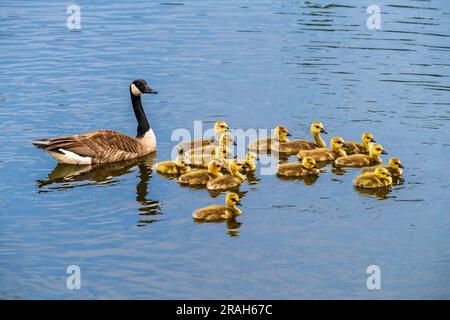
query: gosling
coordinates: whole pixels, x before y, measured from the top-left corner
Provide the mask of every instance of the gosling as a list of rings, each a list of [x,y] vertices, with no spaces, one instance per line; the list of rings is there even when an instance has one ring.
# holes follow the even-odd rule
[[[228,124],[224,121],[217,121],[214,125],[214,129],[216,137],[211,139],[207,138],[200,139],[196,139],[188,141],[180,142],[176,147],[178,151],[178,152],[183,153],[189,150],[194,149],[212,144],[215,141],[219,139],[222,134],[229,130]]]
[[[276,143],[284,143],[289,141],[286,137],[291,135],[288,131],[286,127],[282,126],[278,126],[274,128],[274,133],[273,137],[268,137],[257,140],[249,144],[248,149],[252,151],[270,152]]]
[[[155,165],[155,170],[160,173],[167,174],[184,174],[190,172],[190,168],[182,157],[177,157],[176,161],[164,161],[160,162]]]
[[[362,143],[351,141],[346,141],[347,146],[343,149],[346,151],[347,155],[360,154],[369,154],[370,144],[376,142],[373,138],[373,137],[372,133],[368,132],[362,134]]]
[[[241,160],[235,159],[229,164],[229,170],[230,174],[223,175],[212,179],[208,181],[207,186],[207,190],[221,190],[233,188],[238,186],[245,180],[245,176],[244,176],[239,172],[247,167],[245,165]]]
[[[364,173],[370,172],[374,172],[377,168],[382,167],[388,170],[392,177],[400,177],[403,173],[404,166],[402,164],[399,158],[390,158],[388,166],[378,166],[363,168],[361,172]]]
[[[207,167],[210,162],[210,161],[215,160],[222,162],[226,161],[230,151],[228,147],[225,145],[221,146],[218,146],[214,148],[214,154],[207,154],[209,153],[201,154],[192,154],[188,157],[186,155],[187,163],[193,166],[202,167]]]
[[[347,155],[343,149],[346,145],[344,140],[340,137],[333,137],[330,142],[330,149],[324,148],[320,148],[309,150],[301,150],[297,155],[298,159],[302,159],[306,157],[312,157],[315,161],[319,162],[326,161],[332,161],[340,157],[344,157]]]
[[[327,134],[327,132],[324,128],[323,124],[320,122],[313,122],[310,127],[311,133],[314,139],[314,142],[303,140],[293,140],[283,143],[279,143],[278,151],[287,155],[292,155],[297,154],[301,150],[309,150],[319,148],[326,148],[326,143],[322,138],[320,133]]]
[[[216,147],[222,147],[222,148],[227,150],[227,153],[231,153],[231,149],[227,146],[231,144],[236,145],[236,144],[233,138],[230,134],[225,133],[224,132],[216,143],[216,141],[206,146],[201,147],[196,149],[192,149],[188,150],[184,153],[186,157],[190,157],[193,155],[213,155],[215,152]]]
[[[194,171],[181,175],[177,180],[178,183],[186,185],[195,186],[206,185],[210,180],[223,175],[220,171],[221,167],[222,167],[220,163],[216,160],[212,160],[208,165],[208,170],[203,169]]]
[[[284,163],[279,165],[277,170],[277,174],[282,176],[295,177],[299,177],[317,174],[320,172],[316,164],[316,161],[311,157],[305,157],[301,163]]]
[[[228,193],[226,197],[225,206],[214,205],[196,210],[192,215],[195,220],[210,221],[223,221],[233,219],[241,214],[241,210],[235,207],[240,204],[239,201],[239,196],[235,193]]]
[[[360,154],[356,154],[348,156],[341,157],[335,160],[335,165],[343,167],[364,167],[376,165],[380,164],[383,160],[380,158],[380,154],[387,154],[387,153],[380,144],[372,144],[369,150],[369,155]]]
[[[386,168],[382,167],[377,167],[374,172],[367,172],[360,175],[356,177],[353,181],[354,186],[358,187],[367,188],[379,188],[384,187],[391,186],[393,181],[390,172]]]

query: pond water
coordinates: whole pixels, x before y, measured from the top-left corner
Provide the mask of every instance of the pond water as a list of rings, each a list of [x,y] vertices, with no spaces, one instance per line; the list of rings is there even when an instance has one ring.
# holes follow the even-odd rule
[[[66,25],[68,3],[48,1],[2,1],[0,19],[0,299],[136,298],[141,299],[179,298],[214,299],[342,298],[346,299],[419,298],[450,298],[449,132],[450,108],[450,1],[375,1],[381,8],[381,30],[369,30],[366,25],[368,1],[289,1],[261,0],[130,2],[97,1],[76,1],[81,9],[81,30],[69,30]],[[154,162],[168,159],[175,142],[170,139],[173,129],[184,128],[193,131],[194,120],[202,120],[206,128],[219,119],[227,121],[231,128],[270,128],[283,123],[296,138],[308,138],[310,121],[322,120],[328,132],[327,141],[334,135],[357,141],[362,133],[370,130],[391,156],[399,156],[406,167],[403,180],[386,194],[364,194],[354,189],[351,182],[360,170],[351,169],[342,174],[327,167],[316,181],[287,181],[257,172],[255,178],[240,187],[243,213],[235,223],[197,224],[190,217],[194,209],[224,202],[224,194],[212,196],[206,191],[180,187],[176,182],[157,175],[151,168]],[[158,153],[134,163],[110,165],[92,169],[57,166],[54,160],[30,144],[35,138],[79,133],[104,127],[135,135],[136,125],[129,100],[128,83],[137,78],[145,78],[160,94],[143,97],[143,103],[158,140]],[[78,265],[81,270],[81,290],[66,289],[67,266]],[[366,268],[372,264],[381,268],[381,290],[368,290]]]

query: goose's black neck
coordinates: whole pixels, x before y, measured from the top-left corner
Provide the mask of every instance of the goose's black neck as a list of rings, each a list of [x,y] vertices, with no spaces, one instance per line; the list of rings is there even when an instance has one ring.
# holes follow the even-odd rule
[[[141,102],[141,97],[139,96],[135,96],[131,91],[131,87],[130,89],[130,93],[134,112],[138,123],[137,130],[137,138],[140,138],[144,136],[146,132],[150,129],[149,123],[146,116]]]

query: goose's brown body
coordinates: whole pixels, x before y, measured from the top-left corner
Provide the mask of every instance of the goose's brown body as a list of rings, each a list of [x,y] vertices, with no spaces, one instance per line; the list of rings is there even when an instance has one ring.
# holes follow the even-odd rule
[[[39,144],[35,143],[35,146],[44,150],[57,159],[60,156],[64,156],[64,151],[74,153],[90,162],[86,164],[97,164],[115,162],[129,160],[144,156],[155,151],[156,144],[147,146],[144,139],[134,138],[116,131],[110,130],[97,130],[82,134],[62,136],[46,139],[41,139]]]

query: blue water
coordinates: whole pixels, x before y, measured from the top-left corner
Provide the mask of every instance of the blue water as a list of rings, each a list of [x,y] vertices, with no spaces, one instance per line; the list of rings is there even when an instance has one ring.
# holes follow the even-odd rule
[[[446,1],[375,1],[381,8],[381,30],[368,30],[366,8],[374,1],[176,0],[144,2],[76,1],[81,9],[81,29],[72,31],[66,28],[66,1],[0,1],[0,298],[13,299],[135,298],[140,299],[181,298],[211,299],[326,298],[362,299],[450,298],[449,132],[450,108],[450,3]],[[192,211],[203,206],[223,203],[224,195],[213,197],[206,191],[182,188],[174,181],[161,177],[150,169],[155,161],[168,159],[174,143],[170,138],[174,128],[193,129],[193,120],[203,120],[206,127],[218,119],[226,120],[232,128],[270,128],[283,123],[296,138],[307,138],[310,121],[322,120],[330,136],[337,135],[356,141],[364,131],[370,131],[392,156],[399,156],[406,167],[403,181],[387,194],[363,194],[354,189],[351,182],[360,170],[351,169],[340,175],[329,167],[315,182],[287,181],[257,173],[257,180],[241,185],[243,213],[234,224],[196,224],[191,217]],[[129,102],[128,83],[137,78],[145,78],[160,94],[144,97],[143,103],[158,140],[158,153],[138,163],[108,166],[85,172],[63,171],[53,159],[31,145],[32,139],[109,128],[133,135],[137,127]],[[66,289],[66,267],[77,264],[81,270],[81,290]],[[367,266],[378,265],[381,269],[381,290],[367,290]]]

